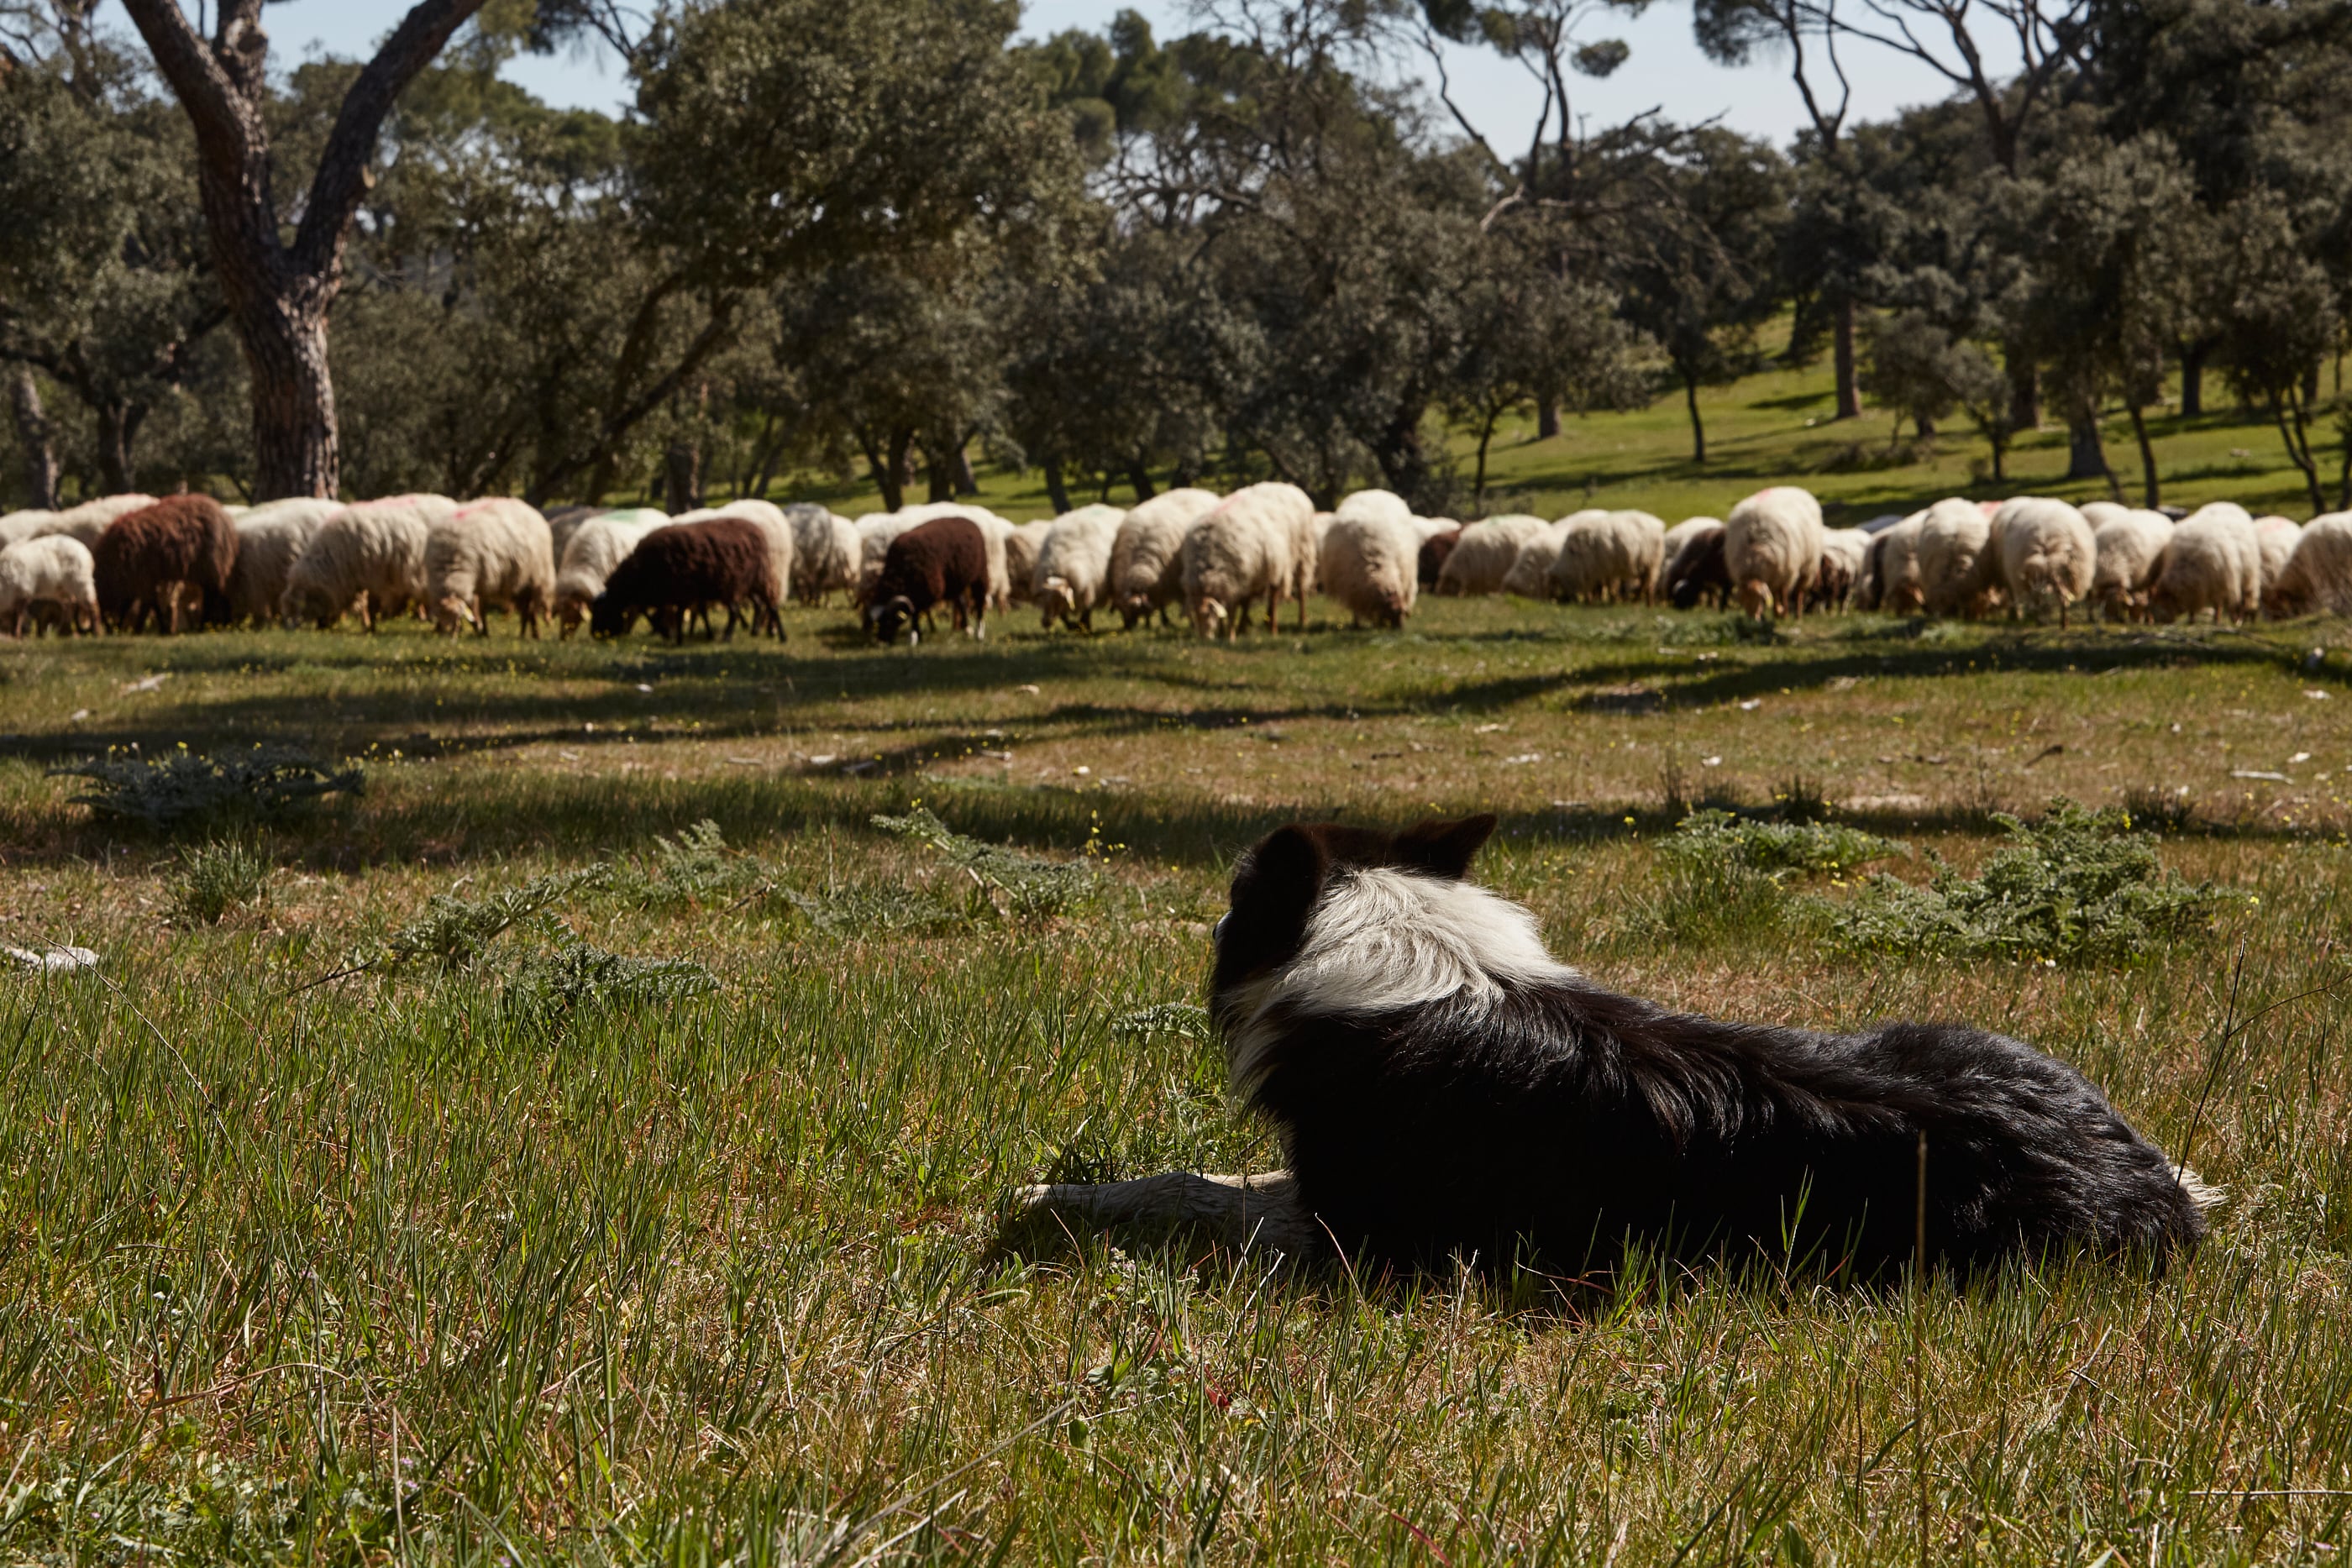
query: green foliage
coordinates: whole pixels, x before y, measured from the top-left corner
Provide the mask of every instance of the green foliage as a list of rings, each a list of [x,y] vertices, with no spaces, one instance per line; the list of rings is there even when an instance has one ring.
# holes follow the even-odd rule
[[[716,991],[719,983],[704,967],[688,960],[638,958],[612,953],[579,940],[566,940],[554,948],[525,952],[506,964],[499,1006],[511,1016],[539,1027],[552,1027],[581,1011],[678,1003]]]
[[[1157,1004],[1113,1019],[1108,1029],[1114,1036],[1137,1039],[1168,1035],[1201,1041],[1210,1038],[1211,1017],[1205,1009],[1190,1003],[1171,1002]]]
[[[1004,915],[1025,920],[1051,919],[1093,904],[1102,894],[1102,880],[1098,868],[1087,861],[1052,861],[1004,846],[991,845],[950,831],[930,810],[918,805],[904,816],[875,814],[872,825],[887,832],[925,843],[970,876],[978,888],[1002,901]]]
[[[2158,944],[2207,931],[2221,907],[2240,902],[2242,894],[2207,883],[2189,883],[2159,866],[2156,835],[2134,831],[2129,814],[2116,808],[2095,811],[2060,798],[2039,822],[1995,814],[2011,842],[1990,858],[1979,878],[1964,878],[1943,865],[1924,888],[1880,874],[1832,917],[1834,941],[1853,951],[2115,963],[2132,962]]]
[[[656,834],[645,864],[614,868],[612,892],[643,907],[733,902],[755,892],[773,880],[774,871],[760,859],[729,849],[718,823],[707,819],[681,831],[676,840]]]
[[[332,793],[360,793],[364,772],[356,766],[335,771],[300,752],[283,747],[257,746],[251,752],[218,758],[182,748],[150,760],[118,753],[49,770],[51,775],[88,779],[92,784],[69,800],[89,806],[97,818],[166,831],[198,822],[273,816],[299,804]]]
[[[428,962],[451,970],[477,964],[492,943],[510,930],[562,904],[577,893],[608,885],[612,873],[607,863],[600,862],[574,870],[547,874],[519,886],[469,900],[445,894],[432,895],[424,913],[396,928],[362,967],[395,971]]]
[[[1875,860],[1911,854],[1909,845],[1844,825],[1821,822],[1780,822],[1741,818],[1723,810],[1706,810],[1685,816],[1674,833],[1660,842],[1657,852],[1703,875],[1738,870],[1757,873],[1778,881],[1790,875],[1839,875]]]
[[[952,906],[927,892],[885,883],[829,885],[814,893],[788,887],[778,888],[774,896],[824,935],[846,936],[877,935],[934,935],[971,925],[975,917],[971,908]]]
[[[184,925],[216,924],[235,908],[260,909],[266,904],[273,864],[253,846],[239,839],[226,839],[185,850],[168,883],[170,917]]]

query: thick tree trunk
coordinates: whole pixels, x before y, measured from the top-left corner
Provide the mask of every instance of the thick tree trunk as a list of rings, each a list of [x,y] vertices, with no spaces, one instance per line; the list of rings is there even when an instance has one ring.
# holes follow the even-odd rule
[[[2305,407],[2315,406],[2320,397],[2323,365],[2322,361],[2315,360],[2306,369],[2303,380],[2303,400]]]
[[[2065,476],[2069,480],[2104,478],[2111,472],[2105,457],[2101,433],[2095,413],[2078,413],[2069,420],[2069,468]]]
[[[954,478],[956,492],[959,497],[978,496],[980,487],[969,453],[968,444],[960,444],[954,455]]]
[[[1835,409],[1833,420],[1858,418],[1862,413],[1858,385],[1855,343],[1855,308],[1852,298],[1842,298],[1835,307],[1833,328],[1833,361],[1835,389]]]
[[[925,440],[925,470],[929,501],[935,504],[955,501],[956,497],[956,464],[961,455],[960,448],[951,449],[945,436],[935,436]]]
[[[2145,496],[2144,505],[2151,510],[2161,505],[2159,475],[2156,455],[2147,429],[2143,409],[2135,402],[2128,410],[2143,466]]]
[[[1557,437],[1560,434],[1561,424],[1557,398],[1548,395],[1538,399],[1537,405],[1538,440]]]
[[[58,507],[58,465],[55,449],[53,430],[45,412],[30,368],[18,367],[11,390],[12,410],[24,460],[28,507],[52,511]]]
[[[101,484],[109,494],[124,494],[135,489],[131,451],[137,423],[131,411],[120,403],[102,402],[94,406],[97,443],[97,458]]]
[[[340,485],[340,435],[328,354],[328,311],[334,291],[319,286],[296,286],[283,297],[263,288],[229,289],[224,269],[224,279],[250,376],[257,496],[264,500],[289,497],[335,497]]]
[[[2210,349],[2210,343],[2200,340],[2181,345],[2179,351],[2180,369],[2180,413],[2185,417],[2200,416],[2203,413],[2201,393],[2202,375]]]
[[[1687,412],[1692,429],[1694,462],[1702,465],[1706,460],[1705,431],[1697,397],[1697,380],[1686,373],[1684,378],[1685,386]]]
[[[903,508],[903,438],[892,436],[893,444],[887,454],[869,434],[860,430],[857,438],[886,509],[894,512]]]
[[[1139,458],[1129,465],[1129,477],[1139,504],[1151,499],[1156,495],[1156,490],[1146,467]]]
[[[1051,505],[1056,516],[1064,515],[1073,509],[1061,461],[1057,455],[1045,458],[1043,465],[1044,476]]]
[[[704,505],[703,493],[702,452],[697,444],[683,437],[676,437],[667,444],[664,460],[666,508],[673,515],[699,508]]]
[[[2025,432],[2038,429],[2041,423],[2040,384],[2036,367],[2030,357],[2021,351],[2004,350],[2011,391],[2011,422],[2012,432]]]

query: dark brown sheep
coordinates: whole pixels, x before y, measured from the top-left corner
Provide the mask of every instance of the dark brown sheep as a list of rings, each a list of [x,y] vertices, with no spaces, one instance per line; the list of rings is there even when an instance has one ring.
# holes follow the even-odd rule
[[[1417,565],[1418,586],[1426,591],[1435,591],[1446,560],[1460,539],[1461,528],[1457,527],[1425,538],[1420,548]]]
[[[1670,564],[1664,580],[1667,596],[1676,610],[1693,609],[1703,597],[1719,607],[1728,602],[1731,591],[1726,555],[1727,530],[1718,526],[1706,529],[1685,541]]]
[[[927,625],[930,610],[942,603],[950,606],[956,628],[982,637],[989,584],[986,542],[978,525],[967,517],[950,516],[932,519],[903,532],[889,543],[881,570],[867,597],[865,614],[867,626],[886,643],[919,619]]]
[[[107,527],[92,552],[100,614],[113,630],[137,632],[151,615],[163,633],[177,632],[182,584],[201,591],[203,624],[225,623],[231,618],[227,588],[236,558],[237,537],[232,518],[217,502],[202,495],[178,495],[121,516]]]
[[[625,635],[642,613],[656,632],[681,643],[691,617],[700,612],[709,635],[708,608],[717,603],[728,608],[727,638],[743,620],[738,606],[747,599],[755,607],[748,624],[783,636],[776,606],[779,587],[766,538],[757,526],[740,517],[724,517],[661,528],[646,536],[609,576],[603,591],[589,606],[591,634],[601,638]]]

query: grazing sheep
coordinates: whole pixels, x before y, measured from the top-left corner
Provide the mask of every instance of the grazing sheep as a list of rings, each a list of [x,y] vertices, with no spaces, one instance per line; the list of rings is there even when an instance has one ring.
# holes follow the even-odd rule
[[[1990,523],[1990,549],[2000,557],[2000,575],[2014,614],[2022,612],[2039,620],[2054,601],[2062,628],[2066,625],[2070,605],[2089,596],[2095,578],[2096,547],[2093,528],[2082,512],[2063,500],[2029,497],[2011,498],[1997,510]]]
[[[1108,601],[1112,550],[1126,513],[1122,509],[1097,503],[1077,508],[1055,519],[1044,539],[1032,571],[1031,596],[1041,609],[1041,625],[1049,631],[1057,622],[1092,632],[1092,609]]]
[[[1894,614],[1906,614],[1924,610],[1924,585],[1918,552],[1921,528],[1927,514],[1922,510],[1879,532],[1872,540],[1855,598],[1859,608]]]
[[[1012,601],[1017,605],[1032,602],[1036,561],[1056,519],[1047,518],[1012,526],[1003,541]]]
[[[749,498],[733,501],[721,507],[693,509],[672,517],[672,523],[702,522],[723,517],[739,517],[759,528],[768,547],[781,594],[789,592],[795,562],[793,531],[781,508],[764,500]],[[780,622],[774,629],[782,636]]]
[[[2094,507],[2103,507],[2102,519],[2093,523],[2095,567],[2089,599],[2110,619],[2124,621],[2145,620],[2151,591],[2176,525],[2164,513],[2094,502],[2082,508],[2086,520],[2091,520]]]
[[[1686,541],[1712,528],[1722,527],[1720,519],[1705,516],[1694,516],[1666,529],[1662,544],[1662,559],[1668,570]]]
[[[1848,608],[1853,602],[1873,538],[1857,528],[1824,528],[1823,549],[1810,601],[1812,609],[1835,612]]]
[[[860,579],[856,598],[860,603],[870,599],[872,585],[879,576],[889,544],[899,535],[925,520],[903,511],[867,514],[854,520],[860,540]]]
[[[58,515],[54,511],[36,508],[0,514],[0,547],[37,536],[41,528]]]
[[[916,525],[894,538],[865,603],[865,623],[882,643],[894,643],[899,632],[918,623],[928,627],[931,610],[943,603],[949,606],[955,627],[983,639],[985,614],[992,598],[986,531],[974,517],[950,513]],[[912,630],[913,642],[919,643],[920,629]]]
[[[379,617],[396,614],[425,599],[425,540],[433,524],[456,513],[456,504],[439,496],[412,495],[361,503],[338,511],[320,524],[290,568],[280,602],[280,619],[289,628],[307,619],[321,630],[331,626],[356,604],[363,628],[372,632]]]
[[[1542,518],[1522,514],[1506,514],[1465,527],[1440,572],[1435,591],[1442,595],[1484,595],[1500,592],[1524,546],[1550,527]]]
[[[982,531],[989,566],[989,599],[992,608],[1007,608],[1031,588],[1029,579],[1014,581],[1008,545],[1016,527],[987,507],[959,502],[935,502],[908,507],[894,515],[896,525],[884,535],[881,548],[886,551],[888,541],[908,528],[943,517],[962,517],[973,522]],[[879,553],[867,555],[865,563],[867,578],[879,571]]]
[[[2106,523],[2129,516],[2134,509],[2118,502],[2107,500],[2091,500],[2082,504],[2078,509],[2095,535],[2098,529]]]
[[[1399,515],[1377,505],[1349,511],[1358,497],[1350,497],[1321,539],[1320,570],[1323,591],[1349,611],[1353,626],[1369,622],[1389,629],[1399,629],[1414,606],[1418,589],[1417,559],[1422,542],[1409,514]]]
[[[1760,619],[1783,612],[1801,619],[1805,595],[1818,573],[1824,531],[1820,504],[1810,493],[1793,486],[1778,486],[1755,493],[1736,504],[1726,519],[1726,567],[1738,601],[1750,616]]]
[[[1931,615],[1977,618],[1989,610],[2000,596],[2000,556],[1992,542],[1990,518],[1979,504],[1961,498],[1947,498],[1931,505],[1921,517],[1916,548],[1923,608]]]
[[[821,605],[835,590],[855,596],[859,581],[860,541],[855,524],[824,507],[808,503],[796,503],[783,509],[793,532],[794,570],[793,591],[804,604]]]
[[[1590,600],[1611,603],[1620,599],[1654,603],[1663,564],[1664,522],[1654,515],[1635,510],[1612,510],[1595,515],[1580,513],[1564,534],[1551,570],[1552,595],[1559,600]]]
[[[1297,548],[1300,538],[1313,528],[1316,514],[1311,500],[1297,486],[1268,481],[1240,489],[1202,517],[1186,535],[1183,547],[1185,603],[1190,620],[1200,636],[1229,639],[1247,628],[1249,602],[1262,594],[1266,600],[1267,631],[1274,632],[1279,602],[1299,580]]]
[[[67,632],[100,632],[103,626],[97,596],[94,557],[79,541],[67,535],[19,539],[0,548],[0,619],[7,622],[12,635],[21,639],[36,605],[52,609]]]
[[[53,513],[47,518],[32,528],[24,537],[72,537],[94,552],[100,538],[112,522],[122,517],[154,505],[157,498],[137,493],[126,493],[85,502],[73,507]]]
[[[229,588],[231,622],[263,626],[276,622],[291,566],[326,519],[342,509],[341,502],[315,498],[290,498],[263,504],[234,516],[239,544]]]
[[[2214,622],[2247,620],[2258,611],[2261,594],[2260,549],[2250,515],[2233,503],[2213,503],[2202,507],[2175,526],[2147,603],[2152,618],[2166,622],[2180,617],[2193,621],[2200,613],[2210,612]]]
[[[554,559],[560,562],[571,537],[583,524],[592,517],[604,514],[604,508],[588,505],[572,505],[546,512],[545,518],[551,532],[551,553]]]
[[[729,612],[724,635],[729,641],[743,618],[739,607],[748,600],[755,612],[747,621],[755,630],[778,624],[778,591],[770,538],[757,523],[734,514],[664,526],[646,534],[606,579],[604,589],[589,606],[590,633],[600,639],[625,635],[642,613],[656,632],[681,644],[690,620],[715,605],[724,605]]]
[[[2339,615],[2352,614],[2352,512],[2335,512],[2316,517],[2301,529],[2293,552],[2274,580],[2265,583],[2264,608],[2271,615],[2284,617],[2319,612]]]
[[[1430,517],[1414,515],[1410,519],[1423,541],[1459,531],[1462,526],[1459,520],[1448,517]]]
[[[1525,540],[1500,586],[1504,594],[1531,599],[1549,599],[1552,591],[1552,572],[1568,533],[1579,524],[1607,515],[1602,509],[1588,507],[1554,521]]]
[[[91,550],[100,616],[119,630],[137,632],[151,615],[163,634],[179,631],[180,595],[184,585],[202,591],[202,624],[217,624],[228,619],[228,588],[236,559],[237,538],[235,524],[216,501],[205,495],[179,495],[123,514],[107,526]]]
[[[437,630],[454,635],[462,624],[470,624],[478,635],[488,635],[484,604],[504,605],[517,614],[522,634],[537,639],[541,617],[552,609],[555,587],[551,531],[539,511],[518,498],[496,497],[474,503],[429,526],[425,549],[426,601]]]
[[[609,576],[646,536],[671,521],[667,514],[656,508],[625,508],[599,514],[576,528],[558,562],[553,600],[561,636],[568,637],[585,619],[590,605],[604,591]]]
[[[2301,526],[2283,516],[2268,515],[2253,520],[2263,591],[2282,574],[2300,538]]]
[[[1311,513],[1294,520],[1291,528],[1291,573],[1286,589],[1297,608],[1297,628],[1303,632],[1307,625],[1307,600],[1319,585],[1322,538],[1337,514]],[[1277,630],[1270,620],[1268,632]]]
[[[1425,591],[1433,590],[1441,579],[1445,566],[1461,537],[1462,528],[1457,524],[1449,530],[1423,535],[1417,556],[1417,577],[1419,588]]]
[[[1718,610],[1728,605],[1733,589],[1726,561],[1726,527],[1715,519],[1696,519],[1706,526],[1687,531],[1667,567],[1664,582],[1667,598],[1676,610],[1692,610],[1704,598]]]
[[[1129,630],[1156,612],[1165,625],[1169,605],[1181,601],[1183,591],[1183,538],[1193,524],[1219,503],[1215,493],[1197,488],[1177,488],[1156,496],[1125,513],[1114,540],[1109,570],[1109,599]]]

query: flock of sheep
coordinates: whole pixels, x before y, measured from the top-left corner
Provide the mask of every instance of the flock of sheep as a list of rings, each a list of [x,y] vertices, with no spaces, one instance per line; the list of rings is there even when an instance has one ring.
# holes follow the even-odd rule
[[[11,630],[177,630],[183,622],[316,624],[416,612],[446,631],[487,631],[486,611],[503,607],[533,636],[543,620],[623,635],[641,618],[675,641],[716,610],[781,637],[780,602],[845,594],[886,641],[944,607],[977,635],[988,610],[1034,604],[1045,623],[1092,631],[1097,611],[1116,612],[1129,628],[1179,608],[1199,635],[1228,638],[1245,630],[1259,601],[1271,631],[1286,599],[1304,625],[1307,596],[1319,589],[1360,624],[1401,626],[1422,591],[1583,601],[1736,604],[1758,617],[1847,608],[1976,617],[1996,611],[2065,621],[2077,605],[2124,620],[2352,612],[2352,513],[2328,513],[2305,525],[2217,502],[2187,516],[2026,497],[1995,504],[1949,498],[1875,530],[1826,528],[1816,498],[1798,487],[1771,487],[1740,500],[1722,520],[1695,517],[1673,527],[1641,510],[1582,510],[1555,521],[1511,514],[1470,524],[1418,517],[1393,493],[1361,490],[1324,514],[1295,486],[1263,482],[1225,496],[1183,487],[1125,509],[1098,505],[1018,526],[981,507],[944,502],[848,520],[820,507],[749,500],[686,514],[576,507],[544,515],[520,500],[410,495],[357,504],[297,499],[232,508],[201,496],[116,496],[63,511],[0,516],[0,624]]]

